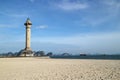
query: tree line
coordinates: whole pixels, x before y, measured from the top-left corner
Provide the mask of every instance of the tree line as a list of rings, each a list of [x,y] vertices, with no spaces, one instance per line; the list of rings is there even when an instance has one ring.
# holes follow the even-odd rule
[[[11,52],[3,53],[0,54],[0,57],[17,57],[21,54],[23,50],[18,51],[20,52],[14,52],[16,53]],[[43,51],[33,51],[35,57],[39,56],[37,57],[46,56],[52,56],[54,54],[51,52],[46,53]]]

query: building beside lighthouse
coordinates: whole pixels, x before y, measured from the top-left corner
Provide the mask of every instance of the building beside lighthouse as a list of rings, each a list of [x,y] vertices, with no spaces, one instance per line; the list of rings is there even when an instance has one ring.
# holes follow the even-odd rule
[[[33,52],[31,48],[31,26],[32,24],[29,18],[28,17],[25,23],[24,23],[26,30],[25,43],[25,49],[21,52],[20,56],[26,57],[27,56],[33,56]]]

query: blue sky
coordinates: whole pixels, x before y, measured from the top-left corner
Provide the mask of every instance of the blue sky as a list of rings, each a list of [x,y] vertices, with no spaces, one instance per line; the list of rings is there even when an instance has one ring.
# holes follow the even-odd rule
[[[13,51],[13,52],[18,51],[25,48],[25,28],[24,23],[29,16],[30,19],[33,24],[31,28],[32,32],[31,41],[31,46],[33,50],[45,50],[43,51],[48,52],[50,51],[54,53],[61,53],[66,52],[75,54],[76,53],[94,53],[109,54],[113,54],[120,53],[120,0],[0,0],[0,53],[4,52]]]

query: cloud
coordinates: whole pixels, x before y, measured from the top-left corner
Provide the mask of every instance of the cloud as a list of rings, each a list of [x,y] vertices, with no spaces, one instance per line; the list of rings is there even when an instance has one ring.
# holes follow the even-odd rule
[[[120,2],[117,0],[105,0],[102,2],[109,6],[118,7],[120,7]]]
[[[41,25],[36,27],[38,29],[44,29],[49,27],[46,25]]]
[[[81,26],[85,26],[94,27],[98,27],[103,24],[112,19],[113,18],[110,14],[109,16],[105,16],[103,19],[102,17],[98,18],[94,16],[95,17],[84,17],[80,20],[79,21],[75,21],[75,24],[79,24]]]
[[[26,17],[31,16],[23,13],[19,14],[18,13],[6,12],[3,11],[1,12],[0,13],[2,15],[13,17],[19,18],[24,17]]]
[[[109,13],[111,13],[114,17],[114,15],[119,14],[120,10],[120,1],[118,0],[104,0],[103,3],[104,5],[105,3],[107,10],[108,8]]]
[[[16,26],[14,25],[4,24],[0,24],[0,28],[16,28]]]
[[[36,0],[30,0],[31,4],[32,3]]]
[[[59,53],[62,52],[66,52],[64,51],[68,52],[73,53],[73,54],[77,52],[78,53],[82,52],[89,53],[110,53],[108,54],[115,53],[120,53],[120,32],[111,32],[107,33],[94,33],[78,34],[70,36],[65,36],[67,37],[63,36],[59,37],[60,36],[52,37],[42,37],[36,36],[38,37],[33,36],[31,41],[33,50],[37,49],[38,51],[39,49],[43,50],[47,51],[47,50],[51,51],[55,51]],[[1,50],[3,51],[7,50],[11,50],[15,51],[15,50],[19,51],[20,49],[24,48],[24,38],[23,40],[24,36],[23,35],[14,37],[12,36],[14,35],[10,36],[3,36],[2,34],[2,37],[1,37],[1,35],[0,36],[0,40],[3,42],[0,42]],[[11,38],[9,42],[7,41],[8,37]],[[17,46],[13,46],[13,44],[17,44]],[[6,38],[2,38],[3,37],[4,37]]]
[[[98,42],[99,45],[99,42],[108,42],[112,40],[118,40],[119,42],[120,38],[119,35],[120,37],[120,32],[110,32],[112,33],[109,32],[107,33],[93,33],[83,34],[79,34],[71,36],[65,37],[44,37],[39,39],[39,37],[33,39],[33,41],[36,40],[40,40],[45,42],[49,42],[61,44],[73,44],[73,45],[88,44],[88,43],[91,44],[95,44],[95,42]],[[91,41],[93,42],[90,42]]]
[[[12,14],[9,16],[16,17],[28,17],[28,15],[26,14]]]
[[[119,2],[116,0],[103,0],[105,1],[101,0],[98,4],[97,2],[96,5],[93,5],[89,3],[90,7],[91,6],[88,11],[85,11],[88,13],[84,13],[88,15],[86,17],[86,15],[81,17],[81,19],[77,21],[76,19],[75,24],[82,26],[97,27],[101,27],[105,24],[107,23],[107,25],[108,25],[112,24],[111,27],[113,24],[111,22],[110,24],[111,20],[114,24],[115,23],[114,21],[118,21],[117,18],[118,20],[118,16],[120,16],[120,0]],[[92,3],[94,4],[94,0]]]
[[[97,53],[95,52],[103,53],[101,52],[111,53],[115,53],[120,52],[119,49],[120,51],[120,32],[111,32],[107,33],[94,33],[82,34],[78,34],[73,36],[65,37],[39,37],[41,38],[37,37],[35,38],[34,36],[33,41],[34,42],[48,43],[59,44],[66,45],[77,46],[80,48],[78,49],[83,49],[85,51],[92,52]]]
[[[80,10],[88,8],[88,4],[84,3],[81,3],[77,1],[73,2],[67,1],[63,1],[60,3],[56,4],[57,7],[63,10],[69,11],[76,10]]]

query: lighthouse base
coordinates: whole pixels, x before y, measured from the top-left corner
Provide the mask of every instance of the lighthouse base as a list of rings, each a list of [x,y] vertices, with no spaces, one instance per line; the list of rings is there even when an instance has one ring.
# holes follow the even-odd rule
[[[31,50],[23,50],[20,55],[22,57],[30,57],[34,56],[34,52]]]

